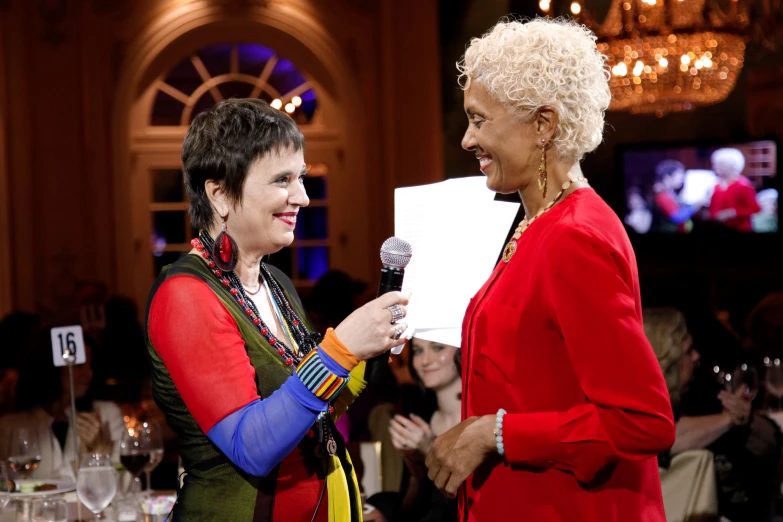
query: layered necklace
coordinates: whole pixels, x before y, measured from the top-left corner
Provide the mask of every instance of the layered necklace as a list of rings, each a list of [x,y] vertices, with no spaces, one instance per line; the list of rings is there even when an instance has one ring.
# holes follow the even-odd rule
[[[211,271],[228,290],[262,335],[277,352],[287,366],[295,366],[321,342],[321,336],[317,333],[310,333],[289,302],[284,293],[263,262],[260,264],[261,274],[259,278],[259,289],[253,295],[257,294],[263,285],[267,285],[274,306],[279,310],[283,328],[289,333],[292,342],[299,346],[299,351],[295,350],[273,334],[271,330],[263,320],[254,302],[234,271],[224,272],[216,266],[211,254],[214,241],[206,231],[202,230],[198,237],[191,241],[192,246],[198,251],[207,263]]]
[[[234,271],[224,272],[218,268],[210,253],[213,251],[214,241],[206,231],[202,230],[198,237],[191,241],[192,246],[200,253],[213,273],[228,290],[262,335],[277,352],[287,366],[295,367],[322,341],[322,336],[316,332],[310,333],[292,307],[284,293],[263,262],[260,265],[259,288],[252,296],[258,293],[266,283],[273,304],[280,313],[282,326],[288,333],[292,342],[298,345],[299,350],[295,351],[274,335],[263,320],[254,302]],[[324,452],[331,456],[337,452],[337,446],[329,420],[329,414],[334,413],[334,407],[329,405],[327,412],[320,413],[314,426],[306,435],[310,438],[318,438],[320,444],[316,446],[316,454],[323,457]]]
[[[570,179],[562,185],[561,189],[552,201],[538,211],[532,218],[528,219],[527,216],[521,220],[511,238],[504,249],[502,258],[505,264],[510,261],[517,249],[517,243],[523,233],[528,229],[530,225],[547,212],[561,200],[564,194],[574,183],[581,182],[588,183],[587,179],[583,177],[579,177]]]

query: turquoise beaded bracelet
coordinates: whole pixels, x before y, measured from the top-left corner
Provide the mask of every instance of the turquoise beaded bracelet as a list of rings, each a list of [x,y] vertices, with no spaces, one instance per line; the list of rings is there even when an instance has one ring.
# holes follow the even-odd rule
[[[493,431],[495,438],[497,450],[500,456],[503,457],[505,456],[505,450],[503,440],[503,417],[507,412],[502,408],[497,411],[496,417],[496,423],[495,428]]]

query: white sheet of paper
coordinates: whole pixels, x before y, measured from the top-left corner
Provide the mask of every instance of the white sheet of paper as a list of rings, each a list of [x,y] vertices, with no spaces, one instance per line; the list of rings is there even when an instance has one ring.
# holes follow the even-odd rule
[[[467,304],[491,274],[517,211],[520,204],[494,201],[495,193],[487,189],[485,176],[452,179],[433,184],[395,189],[395,235],[411,243],[413,255],[405,271],[403,290],[413,290],[413,295],[406,320],[411,328],[460,328]]]

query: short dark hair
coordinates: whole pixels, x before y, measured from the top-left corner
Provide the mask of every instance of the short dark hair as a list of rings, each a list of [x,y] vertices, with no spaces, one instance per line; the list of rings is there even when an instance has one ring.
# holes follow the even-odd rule
[[[655,179],[657,182],[662,181],[665,177],[669,177],[675,172],[679,170],[685,170],[684,164],[676,160],[663,160],[657,164],[655,168]]]
[[[235,204],[241,202],[243,186],[250,166],[257,159],[271,152],[289,148],[299,151],[304,149],[304,136],[293,120],[288,115],[269,106],[265,101],[258,99],[228,99],[199,114],[193,119],[183,142],[182,157],[184,180],[190,204],[189,214],[194,228],[206,229],[214,222],[213,209],[206,194],[205,184],[208,179],[221,183],[230,201]]]

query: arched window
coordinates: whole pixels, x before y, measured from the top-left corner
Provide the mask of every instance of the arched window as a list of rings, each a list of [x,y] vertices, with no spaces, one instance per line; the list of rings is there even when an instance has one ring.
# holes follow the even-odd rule
[[[183,187],[179,148],[186,129],[195,115],[222,100],[230,98],[258,98],[267,101],[270,105],[291,115],[304,131],[319,117],[318,98],[314,87],[293,63],[267,47],[250,43],[211,45],[182,60],[152,85],[148,126],[152,136],[161,137],[160,144],[139,155],[140,182],[148,187],[139,191],[149,193],[147,222],[149,226],[153,276],[157,275],[164,266],[171,263],[190,250],[189,240],[196,235],[190,224],[187,214],[189,204]],[[300,210],[294,244],[274,255],[272,262],[289,275],[297,286],[309,286],[329,269],[329,250],[330,246],[328,184],[330,167],[336,167],[334,163],[317,159],[308,166],[308,175],[305,182],[311,206]]]
[[[153,126],[189,125],[194,115],[227,98],[261,98],[276,108],[286,110],[301,126],[310,123],[317,108],[316,94],[292,62],[278,56],[272,49],[256,44],[219,44],[204,48],[179,63],[169,71],[164,80],[158,83],[150,121]]]

